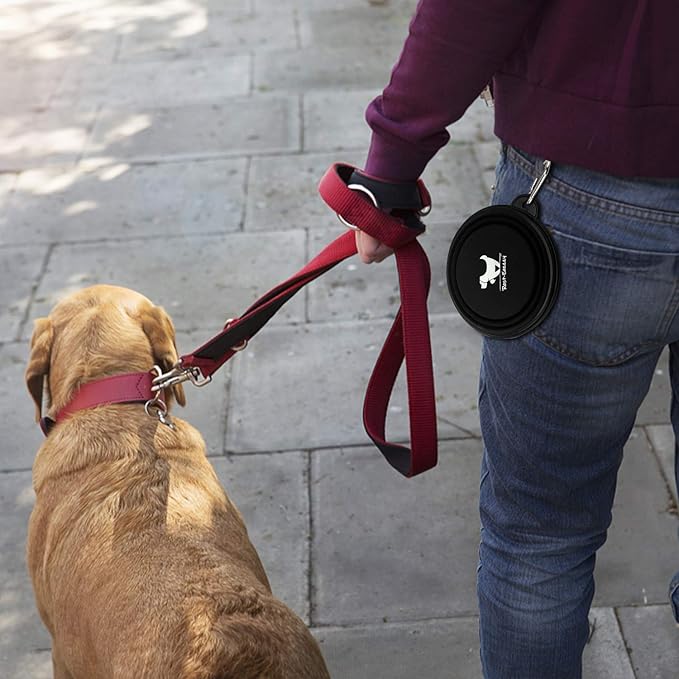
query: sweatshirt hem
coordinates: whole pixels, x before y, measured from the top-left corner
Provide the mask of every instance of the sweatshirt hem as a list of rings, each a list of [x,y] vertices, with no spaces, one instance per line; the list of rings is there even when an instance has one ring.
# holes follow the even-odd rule
[[[495,101],[495,133],[504,142],[518,147],[530,154],[564,164],[579,165],[588,169],[622,177],[679,177],[679,125],[669,125],[668,121],[679,120],[679,105],[666,105],[631,107],[583,98],[538,86],[511,74],[499,73],[494,77],[493,90]]]

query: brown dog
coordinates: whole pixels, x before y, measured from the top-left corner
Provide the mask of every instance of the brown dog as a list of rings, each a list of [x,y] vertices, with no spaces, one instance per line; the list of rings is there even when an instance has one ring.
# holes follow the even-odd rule
[[[28,563],[40,615],[51,635],[55,679],[328,679],[329,675],[317,644],[301,620],[271,594],[269,582],[239,513],[224,492],[206,456],[203,437],[186,422],[173,417],[173,429],[146,414],[143,404],[127,403],[79,410],[54,427],[38,452],[32,473],[37,500],[28,526]],[[173,325],[165,311],[134,291],[102,284],[77,292],[58,304],[48,317],[36,320],[26,378],[39,415],[45,378],[51,417],[61,410],[82,384],[107,376],[149,370],[156,363],[166,372],[177,360]],[[173,387],[173,397],[183,406],[184,395],[180,385]]]

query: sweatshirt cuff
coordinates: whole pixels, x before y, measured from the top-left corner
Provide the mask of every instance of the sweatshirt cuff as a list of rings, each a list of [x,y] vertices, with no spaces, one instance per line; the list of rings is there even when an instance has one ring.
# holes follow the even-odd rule
[[[423,172],[427,164],[435,152],[423,152],[407,144],[399,145],[390,144],[380,135],[373,133],[364,170],[368,174],[385,181],[400,182],[416,181]]]

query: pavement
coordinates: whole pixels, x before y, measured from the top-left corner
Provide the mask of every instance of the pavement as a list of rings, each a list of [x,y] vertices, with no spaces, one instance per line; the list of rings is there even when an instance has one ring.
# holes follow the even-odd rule
[[[23,378],[32,323],[70,290],[102,281],[134,287],[171,311],[181,354],[195,348],[272,286],[295,271],[342,228],[317,195],[316,183],[332,160],[363,163],[369,139],[363,109],[387,82],[405,36],[415,1],[333,0],[5,0],[0,3],[0,83],[0,411],[0,677],[10,679],[51,677],[50,640],[36,612],[24,561],[26,527],[33,500],[30,466],[41,440]],[[455,314],[444,283],[444,261],[452,234],[467,215],[488,203],[498,145],[493,135],[493,112],[478,101],[451,130],[453,141],[431,162],[424,176],[435,202],[423,243],[432,261],[433,281],[430,305],[441,444],[439,468],[409,481],[398,476],[369,444],[361,424],[361,403],[369,373],[398,303],[394,261],[371,267],[347,261],[302,292],[204,390],[190,390],[184,416],[203,431],[216,472],[243,513],[276,592],[312,627],[335,679],[438,677],[480,679],[475,582],[479,524],[476,505],[481,444],[476,403],[480,337]],[[625,452],[609,540],[598,556],[593,636],[584,655],[587,679],[677,679],[679,639],[667,602],[667,585],[679,564],[667,359],[664,355]],[[400,383],[390,409],[389,433],[394,440],[406,439],[404,386]]]

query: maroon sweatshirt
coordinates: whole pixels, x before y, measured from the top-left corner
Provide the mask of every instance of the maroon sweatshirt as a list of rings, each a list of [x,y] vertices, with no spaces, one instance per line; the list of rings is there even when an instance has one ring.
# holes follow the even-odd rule
[[[420,0],[405,44],[386,89],[368,107],[365,117],[373,132],[365,169],[369,173],[388,180],[412,180],[418,178],[431,158],[450,139],[446,127],[459,119],[491,80],[495,102],[495,133],[501,140],[543,158],[622,176],[679,177],[679,0]]]

